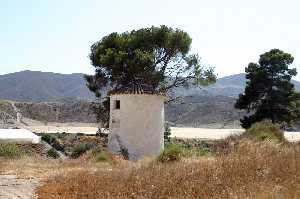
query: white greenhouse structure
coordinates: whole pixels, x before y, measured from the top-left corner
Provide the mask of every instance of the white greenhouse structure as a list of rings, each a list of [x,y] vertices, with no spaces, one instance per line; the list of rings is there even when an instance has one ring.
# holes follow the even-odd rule
[[[10,142],[24,142],[33,143],[35,144],[40,143],[41,140],[40,137],[28,130],[24,129],[0,129],[0,143],[1,141]]]

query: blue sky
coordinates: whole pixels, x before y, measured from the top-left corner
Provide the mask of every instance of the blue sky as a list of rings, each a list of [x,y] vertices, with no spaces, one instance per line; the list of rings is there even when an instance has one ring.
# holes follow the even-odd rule
[[[111,32],[121,32],[153,25],[157,26],[162,24],[187,31],[193,39],[192,51],[199,54],[205,63],[216,67],[216,72],[221,76],[243,72],[249,62],[258,60],[259,55],[272,48],[279,48],[292,54],[295,58],[294,66],[300,71],[300,27],[299,23],[300,15],[300,1],[296,0],[196,0],[125,0],[47,0],[0,0],[0,74],[4,74],[24,70],[30,70],[47,71],[63,73],[92,73],[93,69],[88,58],[89,51],[92,44]],[[295,78],[300,81],[300,74]]]

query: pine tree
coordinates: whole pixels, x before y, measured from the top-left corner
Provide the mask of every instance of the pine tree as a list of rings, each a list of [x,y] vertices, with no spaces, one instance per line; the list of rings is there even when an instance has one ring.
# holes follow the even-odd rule
[[[294,59],[291,54],[286,53],[278,49],[273,49],[261,55],[258,63],[249,63],[245,70],[247,79],[246,86],[244,93],[239,95],[239,97],[235,105],[236,108],[246,110],[248,114],[241,120],[242,127],[249,128],[253,123],[267,119],[274,123],[278,123],[284,125],[289,125],[298,120],[300,116],[299,111],[299,105],[300,95],[295,91],[294,86],[291,82],[292,77],[296,75],[297,73],[295,68],[289,70],[289,65],[292,64]]]
[[[87,86],[96,96],[102,104],[96,112],[99,118],[103,123],[107,123],[109,112],[108,107],[104,104],[109,104],[108,99],[106,94],[131,83],[137,80],[141,83],[145,84],[160,92],[171,93],[172,89],[183,86],[187,87],[193,83],[199,86],[205,86],[216,81],[216,76],[212,67],[207,67],[200,63],[200,57],[196,54],[190,52],[192,40],[190,36],[184,31],[179,29],[175,29],[165,26],[156,27],[152,27],[121,33],[111,33],[92,45],[90,56],[91,63],[95,70],[95,75],[85,75]]]

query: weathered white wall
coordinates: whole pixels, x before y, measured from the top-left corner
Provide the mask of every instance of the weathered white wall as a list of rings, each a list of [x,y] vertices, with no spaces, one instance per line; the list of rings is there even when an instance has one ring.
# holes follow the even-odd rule
[[[159,95],[135,94],[120,94],[118,95],[112,95],[110,98],[110,132],[108,145],[109,149],[115,152],[120,151],[120,144],[125,147],[128,151],[131,159],[136,159],[142,156],[157,156],[163,148],[164,117],[164,97]],[[120,110],[115,109],[115,100],[120,100]]]
[[[5,141],[20,142],[24,142],[39,143],[41,139],[40,137],[33,133],[28,130],[24,129],[0,129],[0,141]]]

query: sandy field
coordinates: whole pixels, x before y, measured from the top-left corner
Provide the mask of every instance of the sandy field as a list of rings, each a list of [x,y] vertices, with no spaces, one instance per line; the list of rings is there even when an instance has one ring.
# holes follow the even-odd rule
[[[300,132],[286,132],[284,133],[287,140],[291,142],[295,142],[300,141]]]
[[[198,128],[180,128],[174,127],[170,129],[172,134],[171,137],[188,138],[196,138],[206,140],[222,139],[232,135],[240,134],[244,132],[244,129],[218,129]],[[285,136],[288,141],[293,142],[300,141],[300,132],[284,132]]]
[[[64,133],[62,132],[69,133],[79,133],[90,134],[94,134],[97,132],[98,128],[98,124],[94,123],[76,123],[78,122],[70,123],[48,123],[47,125],[43,125],[42,123],[37,122],[35,123],[31,123],[31,125],[25,126],[25,125],[20,127],[31,131],[37,133]]]
[[[62,132],[69,133],[79,133],[90,134],[94,134],[97,132],[98,128],[96,127],[76,126],[26,126],[24,128],[36,133],[64,133]]]
[[[172,133],[171,137],[186,138],[196,138],[206,140],[222,139],[227,137],[231,135],[238,134],[242,133],[245,130],[241,129],[222,129],[202,128],[198,128],[176,127],[171,127],[171,133]],[[37,133],[64,133],[62,132],[70,133],[74,133],[95,134],[98,129],[97,124],[72,123],[53,123],[46,126],[42,125],[30,126],[24,126],[24,128]],[[300,132],[285,132],[285,137],[290,141],[300,141]]]
[[[38,186],[38,182],[39,183],[37,179],[23,178],[19,178],[15,175],[0,175],[0,198],[3,199],[19,199],[17,198],[26,199],[31,199],[35,198],[34,193],[34,189]]]
[[[171,137],[188,138],[195,138],[212,140],[215,139],[222,139],[227,137],[231,135],[243,133],[245,131],[242,129],[218,129],[198,128],[190,128],[176,127],[172,127],[171,129],[171,133],[172,133]]]

